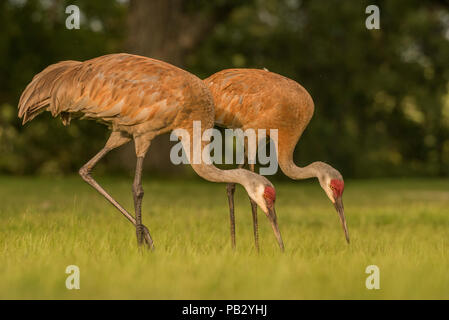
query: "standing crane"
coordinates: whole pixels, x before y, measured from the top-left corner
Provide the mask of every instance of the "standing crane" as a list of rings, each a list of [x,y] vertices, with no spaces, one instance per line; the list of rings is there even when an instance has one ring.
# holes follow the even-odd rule
[[[152,140],[156,136],[177,129],[183,129],[189,133],[189,138],[181,137],[182,146],[193,155],[193,121],[201,121],[201,137],[204,130],[214,126],[214,109],[213,100],[205,84],[197,77],[168,63],[144,57],[127,54],[110,54],[82,62],[74,61],[64,61],[51,65],[35,76],[20,97],[18,116],[23,119],[23,125],[44,111],[50,111],[54,117],[60,116],[64,125],[68,125],[71,119],[79,117],[96,120],[107,124],[112,132],[104,148],[83,166],[79,171],[80,176],[101,194],[121,212],[135,227],[139,247],[145,243],[148,248],[153,249],[154,245],[148,228],[142,224],[141,207],[144,194],[141,181],[143,161]],[[134,181],[132,188],[134,200],[135,218],[104,190],[91,176],[91,170],[107,153],[134,139],[137,161]],[[266,178],[247,170],[221,170],[205,161],[198,164],[191,161],[191,165],[198,175],[209,181],[241,184],[246,190],[250,198],[261,207],[270,221],[281,250],[285,247],[278,227],[274,203],[275,199],[275,188]],[[203,141],[202,148],[207,143]]]
[[[344,189],[344,182],[341,174],[331,166],[323,162],[314,162],[305,167],[299,167],[294,164],[293,159],[294,148],[313,115],[314,105],[312,98],[304,88],[296,82],[280,75],[267,70],[251,69],[227,69],[216,73],[204,80],[211,92],[214,99],[215,111],[215,124],[224,128],[259,129],[266,129],[269,136],[269,129],[278,129],[278,144],[276,148],[279,165],[284,174],[293,179],[298,180],[316,177],[328,197],[334,205],[338,213],[345,235],[346,240],[349,244],[349,235],[345,218],[342,197]],[[235,184],[229,182],[227,189],[230,211],[231,230],[235,230],[234,201]],[[255,244],[258,250],[257,204],[251,199]],[[235,231],[231,233],[231,242],[235,245]],[[250,169],[254,172],[254,164],[250,164]],[[251,162],[255,164],[255,159]]]

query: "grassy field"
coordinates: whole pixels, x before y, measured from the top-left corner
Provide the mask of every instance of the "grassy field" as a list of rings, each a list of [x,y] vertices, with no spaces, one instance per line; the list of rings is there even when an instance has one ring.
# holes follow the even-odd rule
[[[449,298],[449,180],[393,180],[347,181],[344,200],[352,244],[346,245],[336,212],[316,182],[277,183],[277,213],[286,248],[285,254],[280,253],[268,222],[259,209],[261,253],[256,254],[253,244],[250,206],[242,187],[236,189],[237,249],[234,253],[230,247],[228,215],[224,185],[202,181],[144,180],[144,223],[149,227],[156,244],[155,252],[138,252],[134,229],[112,206],[78,177],[46,178],[0,177],[0,298],[63,299],[97,298],[142,299],[356,299]],[[131,179],[101,178],[100,182],[127,208],[132,208]],[[366,290],[365,285],[365,268],[372,263],[380,268],[380,290]],[[66,290],[67,265],[79,265],[81,276],[81,290]]]

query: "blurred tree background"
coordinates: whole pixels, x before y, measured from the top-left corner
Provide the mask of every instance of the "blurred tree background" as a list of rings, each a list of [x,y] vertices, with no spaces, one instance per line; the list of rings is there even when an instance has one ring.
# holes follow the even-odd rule
[[[248,1],[226,0],[104,0],[100,1],[78,0],[1,0],[0,6],[0,174],[62,174],[74,172],[100,149],[106,140],[108,129],[91,121],[73,121],[69,127],[63,127],[60,121],[45,113],[23,128],[17,117],[17,104],[22,91],[34,75],[50,64],[63,60],[85,60],[108,53],[129,52],[161,59],[181,67],[203,78],[222,69],[234,67],[265,68],[296,80],[309,91],[315,102],[315,115],[295,150],[296,162],[301,165],[317,160],[329,162],[348,177],[419,176],[449,176],[449,2],[408,0],[387,1],[309,0],[252,0]],[[155,173],[184,172],[185,166],[174,168],[169,161],[169,145],[167,136],[158,138],[150,150],[147,165]],[[129,172],[135,163],[132,144],[108,157],[98,169],[109,172]],[[374,3],[380,7],[380,30],[367,30],[365,26],[365,7]],[[81,29],[67,30],[65,7],[71,4],[79,6],[81,13]]]

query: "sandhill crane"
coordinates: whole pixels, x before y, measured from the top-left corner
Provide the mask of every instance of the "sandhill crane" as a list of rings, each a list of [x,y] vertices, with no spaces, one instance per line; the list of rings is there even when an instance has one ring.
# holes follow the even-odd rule
[[[279,165],[284,174],[293,179],[305,179],[314,177],[318,178],[320,185],[337,210],[345,233],[346,240],[349,244],[349,235],[344,214],[342,195],[344,188],[344,182],[341,174],[331,166],[323,162],[314,162],[305,167],[297,167],[293,161],[293,151],[301,135],[308,124],[314,112],[314,104],[312,98],[304,88],[296,82],[280,75],[267,70],[251,69],[227,69],[216,73],[204,80],[211,92],[214,99],[215,111],[215,124],[226,128],[257,129],[266,129],[269,136],[269,129],[278,129],[278,144],[276,148]],[[227,190],[230,209],[231,230],[235,229],[233,198],[236,184],[227,184]],[[251,199],[255,242],[258,249],[257,206]],[[235,234],[232,234],[232,241],[235,242]],[[250,169],[254,172],[254,165],[250,165]]]
[[[157,135],[181,128],[190,134],[189,139],[193,139],[193,121],[201,121],[201,133],[214,125],[214,110],[213,101],[209,91],[201,80],[190,73],[164,62],[144,57],[127,54],[110,54],[82,62],[74,61],[64,61],[51,65],[35,76],[20,97],[18,114],[23,120],[23,125],[43,111],[50,111],[54,117],[59,115],[66,126],[70,123],[71,118],[79,117],[96,120],[107,124],[112,132],[104,148],[79,170],[81,177],[109,201],[135,226],[138,245],[146,244],[151,250],[154,245],[148,228],[142,224],[141,205],[144,194],[141,181],[143,161],[152,140]],[[135,211],[135,218],[107,193],[91,176],[91,170],[108,152],[130,141],[134,140],[137,159],[134,182],[132,187]],[[192,161],[191,165],[198,175],[207,180],[215,182],[238,183],[245,188],[250,198],[260,206],[270,221],[279,245],[283,251],[284,246],[278,226],[274,203],[275,199],[275,191],[273,186],[266,178],[247,170],[221,170],[210,164],[203,162],[196,164]],[[182,137],[181,142],[185,148],[191,148],[190,154],[194,155],[193,142]]]

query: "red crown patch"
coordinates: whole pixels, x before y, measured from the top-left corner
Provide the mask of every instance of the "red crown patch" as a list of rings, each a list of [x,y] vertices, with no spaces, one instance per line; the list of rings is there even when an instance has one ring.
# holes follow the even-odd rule
[[[335,197],[339,197],[343,195],[342,194],[344,190],[344,184],[343,180],[342,180],[335,179],[331,180],[330,184],[333,190],[334,194]]]
[[[276,198],[276,192],[274,188],[270,186],[266,186],[264,192],[264,197],[267,201],[269,204],[273,204]]]

